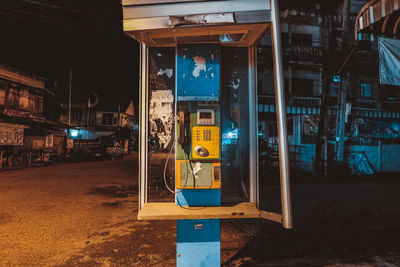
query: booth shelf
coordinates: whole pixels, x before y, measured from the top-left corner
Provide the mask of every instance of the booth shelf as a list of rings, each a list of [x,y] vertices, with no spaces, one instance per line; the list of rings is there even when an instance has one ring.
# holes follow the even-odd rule
[[[255,203],[247,202],[243,202],[233,206],[211,206],[203,207],[179,206],[174,202],[155,202],[151,203],[145,203],[137,216],[137,220],[163,220],[198,219],[223,219],[256,218],[261,218],[261,212],[257,208]]]

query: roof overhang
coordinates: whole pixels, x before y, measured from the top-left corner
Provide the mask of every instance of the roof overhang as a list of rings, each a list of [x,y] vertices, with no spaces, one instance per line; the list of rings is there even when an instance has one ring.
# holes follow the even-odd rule
[[[220,43],[226,46],[251,46],[267,31],[271,22],[270,5],[268,0],[210,0],[206,1],[202,0],[185,0],[181,1],[171,0],[122,0],[123,10],[123,24],[124,30],[128,35],[141,42],[145,43],[149,46],[174,46],[179,43]],[[183,22],[177,24],[176,20]]]
[[[400,0],[370,0],[361,10],[358,15],[356,19],[355,26],[355,38],[359,39],[358,37],[359,33],[369,33],[388,36],[393,37],[400,37]]]

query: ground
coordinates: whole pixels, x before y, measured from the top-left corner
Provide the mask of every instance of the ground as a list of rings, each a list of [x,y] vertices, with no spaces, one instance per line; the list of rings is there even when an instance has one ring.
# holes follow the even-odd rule
[[[0,172],[0,266],[175,266],[176,226],[175,221],[159,221],[149,222],[136,220],[137,206],[137,157],[130,157],[124,160],[58,164],[41,167]],[[278,224],[256,220],[223,220],[222,225],[222,260],[224,266],[399,266],[400,260],[400,180],[377,178],[366,181],[341,182],[327,181],[320,183],[297,183],[293,185],[294,219],[294,230],[283,230]],[[271,208],[275,209],[279,202],[276,198],[279,192],[277,185],[268,185],[261,195],[270,198]],[[157,187],[159,198],[167,197],[166,193]]]

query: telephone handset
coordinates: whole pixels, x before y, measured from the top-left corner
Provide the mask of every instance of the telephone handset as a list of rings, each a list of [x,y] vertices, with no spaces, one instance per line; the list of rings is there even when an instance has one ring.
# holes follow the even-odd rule
[[[189,138],[187,135],[186,127],[185,124],[190,122],[190,118],[188,113],[183,109],[182,109],[178,111],[179,127],[179,132],[178,143],[183,146],[183,145],[187,145],[189,142]]]

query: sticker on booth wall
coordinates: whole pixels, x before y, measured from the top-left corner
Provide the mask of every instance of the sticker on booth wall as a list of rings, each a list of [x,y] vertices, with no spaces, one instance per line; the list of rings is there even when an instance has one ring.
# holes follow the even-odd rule
[[[200,71],[204,71],[207,78],[206,60],[204,57],[196,56],[193,59],[195,63],[194,68],[192,74],[195,77],[199,77],[200,75]]]
[[[167,75],[168,78],[171,78],[173,75],[173,69],[167,68],[163,69],[159,69],[159,70],[157,74],[158,76]]]

